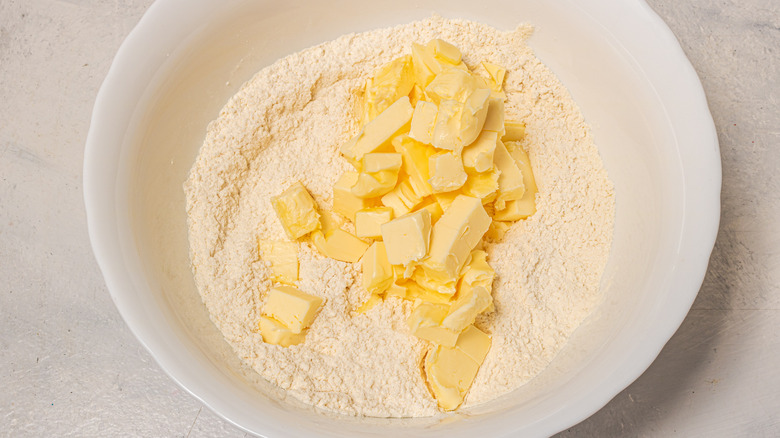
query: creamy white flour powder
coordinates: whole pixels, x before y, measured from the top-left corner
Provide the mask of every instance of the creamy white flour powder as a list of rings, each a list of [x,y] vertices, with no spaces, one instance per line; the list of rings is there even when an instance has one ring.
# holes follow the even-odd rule
[[[484,60],[506,67],[507,118],[525,122],[528,131],[523,145],[529,153],[538,185],[537,214],[513,225],[502,242],[488,246],[489,262],[498,274],[493,289],[496,311],[479,317],[477,326],[492,336],[492,346],[463,405],[485,402],[519,387],[544,369],[599,300],[599,282],[607,260],[613,232],[614,192],[582,115],[563,86],[524,43],[532,31],[527,25],[506,33],[478,23],[435,17],[398,27],[342,37],[281,59],[258,73],[223,108],[217,120],[209,125],[206,139],[186,184],[192,266],[199,291],[212,319],[239,356],[264,377],[306,403],[349,414],[373,416],[425,416],[437,413],[436,403],[426,389],[419,366],[426,344],[408,333],[405,323],[410,304],[392,298],[363,315],[352,312],[368,295],[360,286],[359,266],[321,257],[309,244],[301,244],[299,289],[324,298],[324,303],[303,344],[286,348],[263,343],[256,327],[270,282],[268,267],[259,259],[256,238],[287,240],[269,201],[295,181],[301,181],[323,209],[331,209],[332,185],[351,166],[338,154],[338,146],[357,132],[357,95],[375,68],[410,51],[411,43],[441,38],[459,47],[470,67]]]

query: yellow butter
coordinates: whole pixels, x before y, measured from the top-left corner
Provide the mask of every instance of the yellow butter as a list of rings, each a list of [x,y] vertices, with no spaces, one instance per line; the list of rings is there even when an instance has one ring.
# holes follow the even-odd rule
[[[477,363],[478,365],[482,364],[491,346],[491,337],[474,326],[472,325],[462,331],[456,343],[455,348],[462,352]]]
[[[415,209],[422,201],[423,197],[418,195],[412,186],[409,178],[408,177],[398,182],[393,190],[381,197],[381,201],[383,205],[392,208],[396,217],[398,217],[408,213]]]
[[[398,174],[402,164],[402,158],[400,153],[366,153],[362,159],[362,169],[355,184],[351,188],[352,194],[360,198],[371,198],[380,196],[386,194],[395,187],[398,178]]]
[[[490,171],[479,173],[470,173],[466,182],[460,191],[465,195],[482,199],[482,204],[486,204],[494,200],[498,192],[498,180],[500,173],[497,169],[491,169]]]
[[[477,89],[478,85],[473,76],[467,71],[459,69],[447,69],[436,76],[430,84],[425,89],[426,95],[428,95],[435,104],[439,105],[443,102],[449,100],[465,103],[468,97]]]
[[[525,124],[521,122],[515,121],[505,120],[504,124],[506,132],[504,136],[500,139],[505,142],[514,141],[518,141],[523,139],[525,135]]]
[[[263,314],[272,318],[278,321],[294,333],[300,333],[311,325],[323,300],[319,297],[305,293],[291,286],[273,286],[269,292],[263,310]]]
[[[298,246],[296,242],[266,240],[258,239],[258,246],[262,254],[261,258],[271,263],[272,280],[287,284],[293,284],[298,280],[299,264],[297,253]]]
[[[431,137],[438,112],[438,108],[435,103],[421,100],[417,102],[415,108],[411,121],[409,136],[414,139],[424,144],[431,144],[432,140]]]
[[[452,305],[448,314],[441,322],[442,327],[459,333],[468,326],[474,323],[476,316],[486,310],[492,302],[492,298],[490,292],[482,286],[477,285],[473,286],[467,285],[458,292],[459,296]]]
[[[431,276],[427,270],[423,267],[422,269],[416,269],[413,273],[411,278],[420,290],[412,290],[407,294],[410,296],[415,296],[429,302],[445,303],[449,303],[452,297],[457,292],[456,282],[448,279],[443,279],[439,276],[435,275]]]
[[[505,77],[506,71],[505,69],[497,65],[484,61],[483,60],[482,65],[488,73],[490,77],[495,88],[498,90],[502,89],[503,83]]]
[[[449,305],[436,303],[422,302],[411,313],[407,320],[407,324],[411,333],[415,336],[421,339],[427,340],[439,345],[443,345],[451,347],[455,345],[459,336],[460,332],[450,330],[441,326],[441,322],[447,314],[449,309]]]
[[[352,187],[358,182],[358,172],[344,172],[333,186],[333,210],[354,222],[355,214],[358,210],[364,209],[373,205],[371,200],[355,196],[352,192]]]
[[[467,176],[465,172],[461,158],[458,154],[450,152],[440,152],[433,155],[429,158],[429,172],[431,177],[428,181],[433,189],[434,193],[449,192],[458,189],[466,182]]]
[[[429,48],[413,42],[412,47],[413,70],[415,83],[424,89],[434,79],[436,72],[431,69],[425,59],[429,59],[429,63],[435,64],[440,72],[440,68],[433,58],[433,54],[429,52]]]
[[[496,145],[494,156],[495,167],[501,172],[498,179],[499,187],[499,191],[496,203],[496,209],[502,209],[505,202],[522,199],[525,189],[523,180],[523,176],[517,164],[508,151],[502,141],[499,140]]]
[[[321,212],[320,220],[322,233],[326,236],[331,234],[335,230],[340,228],[344,225],[345,221],[343,217],[329,210],[325,210]]]
[[[490,242],[498,242],[502,241],[504,236],[508,230],[511,226],[511,223],[497,220],[494,219],[484,237]]]
[[[267,343],[281,346],[286,348],[293,345],[297,345],[305,341],[306,329],[299,333],[294,333],[278,321],[273,318],[265,316],[260,316],[258,327],[264,342]]]
[[[296,182],[280,195],[271,198],[272,205],[288,237],[294,240],[299,238],[315,230],[320,228],[319,216],[314,200],[306,189],[300,182]]]
[[[429,254],[422,265],[428,276],[444,283],[454,283],[461,269],[466,262],[472,249],[477,245],[490,225],[491,219],[486,212],[479,198],[461,195],[456,197],[433,228]]]
[[[485,172],[493,169],[494,165],[494,153],[498,139],[498,133],[493,131],[483,130],[479,135],[476,140],[463,149],[462,154],[463,166],[468,170],[472,172]]]
[[[356,236],[362,238],[370,238],[374,239],[381,238],[381,225],[392,220],[394,216],[392,208],[388,207],[374,207],[360,210],[355,213],[355,226]]]
[[[408,126],[412,116],[413,110],[408,96],[402,96],[376,117],[365,125],[360,132],[341,147],[340,152],[354,165],[359,169],[359,163],[366,153],[379,152],[390,149],[390,139],[402,130],[408,130]]]
[[[393,271],[388,259],[384,242],[374,242],[365,252],[362,258],[362,285],[365,289],[374,294],[381,294],[390,286],[393,281]]]
[[[495,276],[495,272],[490,266],[487,261],[487,253],[482,250],[475,250],[471,252],[469,260],[462,270],[460,282],[460,287],[471,286],[480,286],[486,289],[489,294],[492,290],[492,284]]]
[[[397,218],[381,226],[381,232],[386,248],[388,261],[394,265],[408,265],[413,262],[420,260],[427,254],[431,234],[430,211],[423,209]]]
[[[427,209],[431,216],[431,224],[434,225],[443,214],[443,210],[439,204],[435,199],[431,197],[423,201],[422,205],[417,208]]]
[[[454,201],[456,197],[463,194],[458,191],[452,191],[454,192],[439,193],[435,193],[433,196],[442,209],[445,213]]]
[[[454,65],[461,62],[462,55],[459,49],[453,45],[440,39],[432,39],[427,46],[433,49],[434,56]]]
[[[416,140],[407,135],[399,135],[393,139],[392,143],[394,150],[402,155],[403,159],[403,170],[408,176],[409,182],[417,197],[424,197],[433,193],[432,188],[427,181],[430,177],[429,172],[429,157],[435,153],[435,149]]]
[[[352,234],[342,229],[336,229],[326,236],[319,232],[312,233],[312,240],[315,246],[323,255],[340,261],[352,263],[356,262],[360,259],[367,249],[369,245],[365,242]]]
[[[377,70],[373,77],[368,80],[366,84],[365,95],[365,106],[364,123],[372,120],[400,98],[409,94],[412,90],[414,83],[414,74],[412,66],[412,57],[407,55],[398,58],[384,65]]]
[[[519,144],[508,142],[512,149],[511,155],[520,169],[523,176],[525,191],[522,198],[516,201],[507,202],[505,208],[494,213],[494,219],[502,221],[514,221],[526,218],[532,215],[536,212],[535,201],[535,196],[538,191],[530,162],[527,154]]]
[[[503,99],[494,97],[491,96],[488,102],[488,110],[483,127],[483,131],[493,131],[497,133],[500,138],[505,135],[505,128],[504,124],[505,108]]]
[[[460,151],[463,145],[459,136],[461,116],[463,109],[463,104],[455,100],[446,100],[439,103],[437,116],[431,136],[431,144],[436,148],[454,151]]]
[[[489,108],[490,94],[489,90],[482,88],[478,88],[469,96],[464,105],[461,115],[459,137],[462,147],[472,143],[478,137],[484,126]]]
[[[377,295],[373,294],[362,304],[356,310],[357,313],[363,314],[367,312],[378,304],[382,302],[382,298]]]

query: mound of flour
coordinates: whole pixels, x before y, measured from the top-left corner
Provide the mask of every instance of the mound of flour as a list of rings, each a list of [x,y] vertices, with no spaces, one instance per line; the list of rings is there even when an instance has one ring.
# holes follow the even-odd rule
[[[613,232],[614,192],[581,113],[555,75],[536,58],[525,42],[533,29],[524,25],[508,33],[474,22],[435,17],[393,28],[345,36],[286,57],[259,72],[225,105],[218,118],[209,125],[205,141],[186,184],[191,262],[200,293],[212,319],[237,354],[261,375],[306,403],[348,414],[385,417],[434,415],[437,404],[427,391],[418,365],[427,345],[409,334],[404,324],[410,304],[392,298],[361,316],[352,312],[368,295],[360,286],[359,266],[321,257],[308,243],[300,246],[300,290],[325,298],[322,309],[303,344],[287,348],[263,343],[256,326],[270,283],[268,266],[260,260],[255,239],[287,239],[270,205],[270,198],[300,180],[323,209],[330,209],[333,182],[351,166],[338,154],[338,147],[357,131],[357,95],[369,75],[379,66],[410,51],[411,43],[441,38],[458,46],[471,67],[484,60],[506,67],[507,118],[526,123],[527,133],[523,145],[529,152],[539,188],[536,215],[512,225],[503,242],[488,246],[489,262],[497,272],[493,295],[497,311],[479,318],[476,324],[492,336],[492,347],[465,401],[465,406],[484,402],[517,388],[543,370],[599,300],[599,283],[608,255]]]

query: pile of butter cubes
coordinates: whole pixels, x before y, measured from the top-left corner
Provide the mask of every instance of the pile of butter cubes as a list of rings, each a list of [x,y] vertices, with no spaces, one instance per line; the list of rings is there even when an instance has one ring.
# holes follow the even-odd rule
[[[534,214],[536,186],[528,156],[518,142],[524,136],[524,124],[504,119],[503,68],[483,61],[482,72],[471,71],[462,60],[459,49],[437,38],[426,45],[413,44],[411,56],[402,56],[381,67],[367,83],[363,97],[362,130],[339,149],[356,170],[342,174],[333,188],[333,212],[320,212],[306,189],[298,182],[271,201],[290,239],[308,239],[323,255],[346,262],[362,262],[362,284],[371,296],[357,311],[363,313],[390,296],[413,301],[413,309],[407,322],[411,334],[432,344],[422,363],[426,384],[442,409],[452,410],[460,406],[489,350],[492,339],[473,324],[480,313],[493,311],[492,286],[494,274],[483,247],[485,239],[499,241],[511,223]],[[260,242],[261,252],[270,261],[275,281],[291,284],[297,279],[297,259],[291,242]],[[343,229],[344,218],[353,222],[355,234]]]

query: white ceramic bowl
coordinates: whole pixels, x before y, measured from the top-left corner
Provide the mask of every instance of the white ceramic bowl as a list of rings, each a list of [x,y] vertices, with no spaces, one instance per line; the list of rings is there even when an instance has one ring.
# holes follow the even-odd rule
[[[588,417],[639,376],[650,364],[681,323],[699,289],[717,231],[721,174],[717,139],[701,85],[670,30],[646,5],[636,0],[490,1],[420,0],[300,2],[159,0],[152,6],[121,47],[97,98],[85,154],[85,197],[91,242],[112,297],[130,328],[172,378],[216,412],[248,431],[268,436],[484,436],[536,436],[553,434]],[[538,28],[529,44],[570,90],[591,126],[616,192],[616,222],[613,248],[602,284],[605,300],[542,374],[515,392],[486,404],[441,417],[391,420],[340,417],[297,404],[239,362],[209,319],[195,288],[189,266],[185,206],[182,184],[204,138],[206,126],[232,94],[259,69],[283,56],[343,34],[398,24],[429,16],[433,11],[447,17],[474,19],[505,30],[527,21]]]

